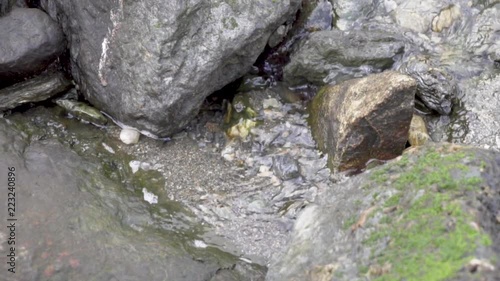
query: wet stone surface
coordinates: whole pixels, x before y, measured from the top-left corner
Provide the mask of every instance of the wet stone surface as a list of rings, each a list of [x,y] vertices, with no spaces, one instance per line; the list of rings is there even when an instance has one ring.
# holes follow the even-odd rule
[[[247,93],[246,104],[236,106],[242,111],[248,106],[257,114],[251,119],[258,124],[245,139],[227,139],[223,132],[225,128],[222,113],[217,111],[208,111],[203,113],[183,132],[172,137],[172,141],[163,143],[151,139],[143,138],[139,144],[132,146],[118,146],[138,160],[159,171],[165,177],[165,192],[170,199],[185,203],[201,222],[213,229],[213,234],[225,237],[227,241],[219,241],[220,246],[232,248],[243,257],[264,265],[268,264],[272,256],[283,248],[296,216],[301,209],[313,200],[318,190],[325,188],[330,179],[330,171],[326,167],[326,158],[317,151],[306,121],[305,109],[303,103],[288,104],[282,103],[278,92],[280,87]]]
[[[21,113],[14,113],[5,117],[31,141],[54,139],[83,157],[101,162],[101,170],[107,178],[125,185],[144,206],[158,202],[175,202],[174,206],[185,206],[190,223],[200,224],[194,247],[214,247],[262,265],[268,265],[272,256],[283,248],[298,213],[310,202],[314,201],[317,192],[326,188],[330,179],[330,172],[326,165],[326,157],[317,151],[306,121],[305,107],[302,100],[290,105],[281,101],[283,87],[249,92],[240,106],[254,112],[248,119],[257,124],[244,139],[238,138],[228,139],[225,134],[228,124],[224,123],[224,113],[220,107],[213,110],[205,110],[182,132],[173,136],[170,141],[161,141],[142,136],[139,144],[127,145],[120,141],[121,128],[110,122],[105,126],[98,127],[73,117],[60,107],[36,107]],[[126,211],[121,219],[137,231],[141,231],[151,218],[145,217],[142,211],[135,213]],[[160,213],[153,216],[157,228],[164,229],[171,227],[172,221],[163,219]]]
[[[18,270],[12,280],[165,280],[220,280],[221,271],[225,272],[226,280],[262,280],[266,270],[219,249],[202,238],[206,231],[193,214],[180,203],[168,199],[163,192],[164,184],[163,176],[152,167],[140,164],[140,169],[128,168],[131,158],[118,148],[119,141],[114,138],[108,138],[111,128],[97,128],[91,125],[68,119],[58,113],[58,108],[48,109],[39,107],[22,114],[16,114],[0,119],[0,147],[2,154],[0,166],[4,171],[9,166],[15,166],[19,186],[16,190],[16,196],[20,206],[16,213],[20,226],[17,238]],[[0,230],[0,249],[3,257],[6,244],[5,230]],[[1,272],[7,272],[6,263],[2,261]],[[7,182],[3,174],[0,179]]]

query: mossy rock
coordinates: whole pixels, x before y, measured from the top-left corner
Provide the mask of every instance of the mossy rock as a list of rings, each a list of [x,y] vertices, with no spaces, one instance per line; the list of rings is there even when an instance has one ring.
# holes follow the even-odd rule
[[[291,243],[281,260],[270,268],[269,280],[312,280],[307,278],[319,265],[336,265],[332,273],[336,280],[492,280],[500,275],[499,260],[500,255],[499,242],[500,227],[496,217],[500,208],[500,153],[450,144],[429,144],[407,150],[403,156],[332,187],[318,196],[318,205],[307,208],[298,218]]]

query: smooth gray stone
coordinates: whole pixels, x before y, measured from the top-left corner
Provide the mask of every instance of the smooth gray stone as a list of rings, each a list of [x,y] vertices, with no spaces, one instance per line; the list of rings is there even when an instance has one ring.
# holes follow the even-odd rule
[[[405,46],[404,42],[400,36],[392,32],[383,30],[353,30],[349,32],[344,32],[337,30],[313,32],[309,38],[301,42],[291,56],[291,61],[284,69],[284,78],[290,85],[297,86],[309,83],[317,85],[334,84],[357,77],[365,76],[371,73],[376,73],[382,70],[390,69],[394,63],[395,57],[402,54],[405,50]]]
[[[39,9],[20,8],[13,10],[5,16],[0,18],[0,86],[19,81],[28,76],[41,72],[61,54],[65,47],[63,33],[59,26],[49,16]]]

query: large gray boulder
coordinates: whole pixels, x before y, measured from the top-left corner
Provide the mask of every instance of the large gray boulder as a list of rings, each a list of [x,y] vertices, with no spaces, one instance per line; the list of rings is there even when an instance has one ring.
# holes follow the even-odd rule
[[[350,80],[335,86],[324,86],[318,93],[309,106],[311,128],[313,136],[321,150],[329,155],[328,164],[332,171],[339,170],[362,169],[368,160],[373,159],[387,160],[399,156],[402,152],[408,139],[408,133],[412,117],[416,83],[411,77],[392,71],[387,71],[380,74],[371,75],[363,78]]]
[[[312,33],[309,38],[303,41],[292,54],[290,63],[284,68],[284,79],[291,85],[298,85],[309,83],[319,85],[339,83],[350,78],[364,76],[384,70],[389,69],[393,66],[396,56],[401,55],[405,49],[405,45],[400,36],[389,31],[379,30],[353,30],[349,32],[345,32],[337,30],[331,30],[327,31],[321,31]]]
[[[400,158],[331,187],[319,194],[316,204],[308,206],[297,219],[290,242],[283,255],[271,264],[266,280],[272,281],[389,280],[497,280],[500,275],[500,226],[499,222],[500,184],[500,153],[491,151],[449,144],[432,144],[408,151]]]
[[[19,8],[12,11],[7,15],[0,19],[0,84],[7,84],[11,81],[20,80],[27,76],[35,74],[43,70],[59,56],[65,48],[64,37],[60,27],[49,16],[39,9]]]
[[[250,1],[240,1],[202,0],[180,1],[144,0],[139,1],[83,0],[43,0],[40,5],[54,18],[59,19],[70,42],[72,73],[86,98],[96,106],[123,123],[160,136],[170,135],[184,127],[197,113],[205,97],[246,73],[264,48],[271,34],[298,10],[301,0],[275,1],[262,0]]]

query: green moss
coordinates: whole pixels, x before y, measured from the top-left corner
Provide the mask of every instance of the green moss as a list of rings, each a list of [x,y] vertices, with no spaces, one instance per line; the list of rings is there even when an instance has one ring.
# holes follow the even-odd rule
[[[395,206],[399,204],[401,198],[401,194],[397,194],[392,196],[384,203],[385,208],[386,207],[390,207]]]
[[[358,218],[357,215],[353,215],[351,216],[345,221],[343,225],[343,229],[346,230],[350,228],[351,226],[355,224]]]
[[[237,28],[239,26],[235,18],[233,17],[229,18],[224,18],[222,21],[224,28],[233,30]]]
[[[382,265],[388,263],[392,265],[390,272],[378,277],[374,280],[445,280],[452,277],[473,257],[475,249],[479,246],[492,244],[489,236],[474,229],[470,224],[475,218],[463,209],[460,197],[481,184],[482,180],[476,177],[468,176],[469,168],[461,163],[470,156],[462,151],[444,155],[435,150],[430,150],[419,158],[408,158],[414,156],[404,156],[401,161],[394,161],[387,167],[374,172],[371,177],[377,184],[383,181],[389,181],[387,174],[396,170],[403,171],[397,176],[395,172],[394,180],[386,183],[401,191],[385,201],[384,206],[389,207],[397,205],[403,206],[398,211],[384,216],[380,222],[379,228],[371,234],[363,243],[371,246],[380,245],[383,238],[390,237],[390,244],[377,256],[371,258],[372,264]],[[412,197],[418,190],[423,190],[424,194],[416,200]],[[399,165],[411,165],[403,170]]]
[[[393,225],[390,232],[391,244],[378,259],[376,263],[383,264],[387,261],[393,265],[391,272],[375,280],[400,280],[404,277],[408,280],[443,280],[453,276],[470,258],[470,254],[481,235],[468,224],[468,216],[462,210],[461,206],[456,203],[449,203],[450,199],[446,194],[424,196],[414,203],[406,215],[404,219]],[[452,218],[456,221],[450,226]],[[383,232],[384,237],[388,232]],[[374,236],[380,237],[380,234]]]
[[[374,171],[374,172],[371,179],[375,181],[376,183],[381,184],[387,181],[388,179],[387,169],[381,169]]]
[[[400,178],[396,181],[395,187],[401,190],[406,188],[411,185],[417,188],[423,188],[435,185],[441,189],[455,189],[459,187],[463,187],[464,183],[468,187],[472,185],[474,186],[478,184],[477,179],[470,179],[470,181],[459,178],[453,178],[451,173],[453,170],[466,171],[467,167],[459,161],[466,157],[465,152],[458,152],[448,155],[442,155],[438,152],[434,151],[430,151],[420,158],[408,172],[402,174]]]

